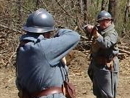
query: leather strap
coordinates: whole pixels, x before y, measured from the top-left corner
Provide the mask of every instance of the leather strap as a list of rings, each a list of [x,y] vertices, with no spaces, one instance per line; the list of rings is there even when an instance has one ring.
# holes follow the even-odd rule
[[[37,92],[31,93],[31,96],[36,97],[46,96],[52,94],[58,93],[62,93],[62,88],[60,87],[51,87],[49,88],[48,88],[39,92]]]
[[[95,60],[97,64],[96,66],[99,68],[101,68],[105,67],[110,70],[113,70],[114,65],[113,60],[114,60],[116,56],[115,56],[109,60],[107,58],[101,57],[96,58]]]
[[[109,59],[104,57],[100,57],[100,56],[96,58],[95,59],[96,63],[98,64],[105,65],[103,64],[110,63],[112,61],[113,61],[116,56],[113,57]]]

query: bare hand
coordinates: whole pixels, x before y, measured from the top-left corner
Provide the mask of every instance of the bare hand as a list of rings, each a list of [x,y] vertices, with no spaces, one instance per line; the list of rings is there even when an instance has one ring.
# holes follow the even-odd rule
[[[93,28],[94,28],[94,26],[89,24],[88,24],[84,26],[85,30],[89,31],[87,32],[90,33],[91,33]]]
[[[67,62],[65,57],[63,57],[62,60],[66,66]]]

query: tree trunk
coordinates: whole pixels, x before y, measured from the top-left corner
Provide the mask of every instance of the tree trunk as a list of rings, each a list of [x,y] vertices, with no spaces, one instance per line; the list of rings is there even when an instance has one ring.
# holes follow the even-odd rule
[[[80,5],[79,3],[80,6],[81,14],[85,13],[84,12],[84,4],[83,0],[79,0]]]
[[[22,21],[22,0],[17,0],[18,13],[18,23],[19,25]]]
[[[36,8],[38,8],[40,4],[40,0],[36,0],[36,4],[34,10],[34,11],[38,9]]]
[[[101,12],[103,10],[107,10],[107,5],[108,7],[107,3],[108,5],[108,0],[102,0],[101,7]]]
[[[109,2],[108,13],[109,11],[112,16],[114,20],[115,23],[116,21],[116,10],[117,4],[117,0],[109,0]]]
[[[83,10],[84,12],[84,21],[87,22],[87,14],[88,6],[88,2],[87,1],[89,0],[83,0],[84,6]]]
[[[127,0],[127,2],[126,6],[124,19],[124,23],[126,23],[128,19],[129,16],[130,18],[130,0]]]
[[[82,21],[87,22],[87,12],[88,6],[88,2],[87,1],[89,0],[78,0],[79,4],[78,2],[80,10],[80,11],[83,16],[83,17],[84,20]]]

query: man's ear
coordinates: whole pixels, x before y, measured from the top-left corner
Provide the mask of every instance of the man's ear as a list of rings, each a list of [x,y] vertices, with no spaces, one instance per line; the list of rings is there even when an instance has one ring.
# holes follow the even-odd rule
[[[51,32],[45,32],[47,33],[43,33],[43,36],[46,38],[50,38],[51,36]]]

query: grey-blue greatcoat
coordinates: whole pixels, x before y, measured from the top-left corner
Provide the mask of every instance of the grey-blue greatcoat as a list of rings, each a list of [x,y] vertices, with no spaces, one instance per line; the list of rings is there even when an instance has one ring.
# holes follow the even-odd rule
[[[80,35],[76,32],[69,29],[60,29],[58,32],[56,37],[48,39],[44,38],[44,36],[43,35],[39,35],[32,33],[28,33],[21,36],[20,41],[28,40],[29,42],[24,45],[20,46],[17,52],[17,57],[16,61],[17,67],[17,77],[16,84],[19,90],[20,89],[25,89],[29,92],[31,93],[40,91],[50,87],[55,87],[53,86],[60,87],[63,83],[63,78],[65,78],[65,76],[62,77],[61,70],[61,68],[64,72],[65,66],[62,62],[61,64],[61,59],[65,56],[74,48],[75,48],[78,43],[80,39]],[[38,97],[41,98],[65,98],[62,93],[60,94],[55,94],[46,96]]]
[[[90,77],[93,83],[93,92],[96,97],[97,95],[97,98],[114,98],[116,97],[117,85],[118,81],[119,65],[119,61],[117,55],[119,51],[117,45],[118,38],[118,34],[114,28],[114,24],[113,24],[109,26],[109,27],[104,30],[100,30],[100,27],[99,30],[100,36],[97,38],[93,40],[92,45],[92,49],[91,47],[92,53],[91,55],[92,59],[90,65],[89,64],[88,74]],[[114,62],[114,66],[113,70],[108,69],[106,64],[102,67],[98,67],[101,66],[97,63],[96,58],[101,57],[109,59],[109,58],[114,57],[115,55]]]

